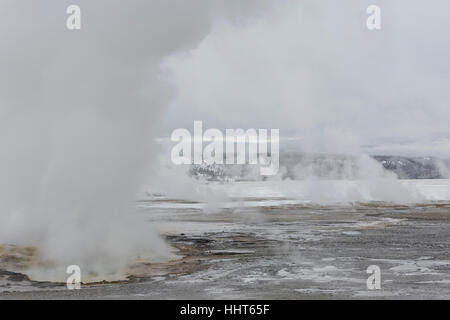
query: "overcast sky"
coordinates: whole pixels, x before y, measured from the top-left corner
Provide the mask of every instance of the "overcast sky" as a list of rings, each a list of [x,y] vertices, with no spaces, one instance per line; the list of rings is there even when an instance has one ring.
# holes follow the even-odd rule
[[[450,4],[449,0],[414,0],[376,1],[295,0],[277,2],[243,20],[217,19],[209,33],[195,48],[172,55],[163,62],[161,75],[173,85],[175,94],[165,114],[165,134],[178,127],[192,128],[194,120],[204,120],[204,127],[233,128],[279,128],[281,136],[296,137],[300,149],[319,151],[343,151],[354,148],[365,150],[370,153],[450,156],[450,22],[448,15]],[[371,3],[381,6],[382,30],[370,31],[366,28],[367,8]]]

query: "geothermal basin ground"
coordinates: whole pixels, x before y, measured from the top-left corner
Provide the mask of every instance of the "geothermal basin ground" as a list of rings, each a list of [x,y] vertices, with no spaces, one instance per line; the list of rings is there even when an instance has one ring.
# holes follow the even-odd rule
[[[150,264],[144,273],[140,270],[126,282],[83,284],[81,290],[67,290],[64,284],[33,281],[18,273],[5,270],[5,265],[0,272],[0,299],[427,299],[450,299],[450,202],[444,200],[402,205],[384,202],[363,202],[316,204],[277,197],[252,198],[246,197],[204,212],[204,203],[158,197],[137,203],[143,221],[155,226],[182,258],[165,263]],[[381,290],[368,290],[366,283],[369,275],[366,271],[373,264],[381,269]]]

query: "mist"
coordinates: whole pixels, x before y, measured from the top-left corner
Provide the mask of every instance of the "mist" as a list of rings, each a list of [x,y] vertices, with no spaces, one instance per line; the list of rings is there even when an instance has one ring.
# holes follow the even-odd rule
[[[424,0],[372,1],[293,0],[280,2],[262,15],[240,24],[234,24],[221,20],[216,21],[207,37],[194,49],[173,55],[163,60],[164,77],[176,87],[175,95],[164,118],[166,128],[190,127],[194,120],[203,120],[205,126],[219,128],[280,128],[280,149],[327,157],[337,155],[344,159],[344,165],[327,168],[326,175],[318,163],[298,162],[294,178],[311,181],[311,186],[304,188],[305,197],[319,202],[328,198],[327,194],[333,193],[331,198],[344,201],[357,199],[363,201],[380,200],[404,202],[421,200],[420,194],[398,182],[396,175],[385,171],[380,164],[368,157],[374,155],[430,156],[450,158],[450,133],[448,123],[450,94],[446,88],[450,85],[448,56],[450,52],[450,45],[446,32],[450,26],[446,13],[450,7],[447,1],[435,1],[431,7]],[[382,30],[370,31],[366,28],[367,7],[373,3],[381,7]],[[322,179],[335,180],[360,180],[364,186],[352,188],[347,193],[343,187],[314,182]],[[280,174],[272,179],[283,179],[283,167]],[[174,116],[181,113],[187,115],[181,118]],[[441,172],[447,172],[445,166],[441,166]]]
[[[385,154],[450,157],[449,107],[450,95],[447,89],[450,84],[448,56],[450,52],[450,45],[446,32],[450,26],[446,13],[450,7],[449,1],[435,0],[432,7],[424,0],[372,1],[349,0],[341,1],[305,1],[283,1],[262,16],[238,25],[223,21],[217,21],[208,35],[196,48],[186,53],[178,53],[164,60],[165,75],[177,87],[176,96],[164,118],[167,128],[190,126],[193,120],[202,119],[206,126],[218,128],[280,128],[281,137],[296,139],[296,150],[310,152]],[[382,30],[370,31],[366,28],[367,7],[372,4],[380,5]],[[181,112],[187,116],[181,118],[174,115]]]
[[[148,257],[154,261],[172,258],[173,252],[148,224],[143,224],[134,207],[140,185],[150,177],[156,152],[154,140],[160,120],[173,92],[171,86],[161,79],[159,66],[162,59],[171,54],[194,48],[201,39],[207,35],[214,20],[219,18],[237,20],[261,6],[252,1],[242,5],[235,1],[118,1],[38,1],[4,0],[0,5],[0,170],[0,243],[38,247],[41,264],[32,266],[39,278],[64,279],[67,265],[78,264],[83,273],[98,275],[99,279],[108,274],[118,273],[135,257]],[[82,29],[74,31],[66,30],[66,8],[73,4],[80,5],[82,14]]]

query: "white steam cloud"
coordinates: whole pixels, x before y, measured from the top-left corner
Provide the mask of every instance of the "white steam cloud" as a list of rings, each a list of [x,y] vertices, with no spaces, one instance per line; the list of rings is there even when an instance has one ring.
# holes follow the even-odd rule
[[[421,198],[396,181],[395,175],[387,172],[367,155],[398,155],[450,157],[450,107],[450,64],[448,60],[450,45],[447,34],[450,24],[447,13],[450,9],[450,3],[445,0],[433,1],[433,5],[423,0],[372,1],[360,0],[294,0],[278,2],[269,12],[240,24],[233,24],[228,21],[216,21],[211,32],[195,49],[170,56],[163,63],[166,78],[177,88],[176,95],[165,118],[168,128],[190,128],[194,120],[202,119],[206,127],[223,128],[279,128],[282,139],[280,146],[307,153],[344,155],[348,160],[342,168],[329,168],[329,179],[363,179],[369,191],[357,198],[361,200],[416,201]],[[382,30],[370,31],[366,28],[367,7],[373,3],[381,7]],[[317,180],[318,164],[299,163],[295,173],[298,179]],[[324,189],[325,183],[319,183],[320,187],[305,188],[305,196],[320,201],[327,189],[336,190],[335,185]],[[355,198],[342,188],[334,199],[346,200]],[[441,172],[447,169],[441,165]]]
[[[195,119],[202,119],[205,126],[217,128],[280,128],[280,136],[297,138],[299,150],[311,152],[361,152],[450,157],[450,131],[448,123],[450,116],[450,64],[448,60],[450,45],[447,34],[450,24],[447,14],[450,4],[447,0],[435,0],[432,5],[424,0],[369,1],[363,0],[295,0],[277,2],[276,7],[259,17],[238,25],[223,21],[216,22],[211,33],[194,49],[187,53],[175,54],[164,62],[167,77],[177,86],[177,94],[165,119],[170,127],[190,127]],[[377,4],[381,7],[382,30],[370,31],[366,28],[367,6]],[[181,118],[174,115],[181,113],[185,115]]]
[[[138,254],[147,254],[155,259],[169,257],[169,250],[162,240],[146,225],[137,220],[133,207],[133,202],[146,169],[154,156],[153,138],[163,111],[172,91],[159,77],[159,64],[164,57],[193,47],[209,32],[212,21],[219,17],[237,18],[244,14],[252,12],[258,2],[250,1],[243,5],[236,1],[133,0],[124,2],[118,0],[40,1],[5,0],[0,3],[0,160],[0,243],[37,246],[45,259],[55,262],[63,276],[68,264],[78,264],[84,272],[115,273]],[[82,13],[82,30],[70,32],[66,27],[66,8],[73,4],[80,5]]]

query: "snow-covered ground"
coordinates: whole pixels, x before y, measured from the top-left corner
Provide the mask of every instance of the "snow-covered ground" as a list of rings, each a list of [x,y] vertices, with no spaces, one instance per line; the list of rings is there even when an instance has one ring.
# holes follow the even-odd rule
[[[341,298],[349,299],[370,298],[390,299],[395,298],[450,298],[448,287],[450,280],[450,180],[319,181],[280,181],[217,183],[199,184],[194,192],[210,195],[202,201],[158,195],[138,202],[138,207],[143,221],[159,231],[174,246],[188,248],[186,264],[159,266],[157,272],[141,281],[89,286],[75,293],[60,286],[31,282],[19,276],[0,271],[0,298],[135,298],[139,299],[192,298],[237,298],[308,299]],[[367,290],[367,268],[372,264],[381,268],[381,290]]]
[[[209,206],[217,206],[223,208],[275,206],[279,205],[312,204],[324,205],[335,204],[342,204],[357,202],[383,202],[401,204],[414,204],[435,201],[450,201],[450,179],[397,180],[387,179],[380,179],[376,180],[295,180],[273,181],[247,181],[222,183],[216,182],[200,183],[193,187],[191,192],[182,194],[179,198],[177,193],[159,197],[153,202],[141,204],[142,207],[185,209],[200,209]],[[168,199],[175,200],[187,200],[185,201],[163,201]]]

